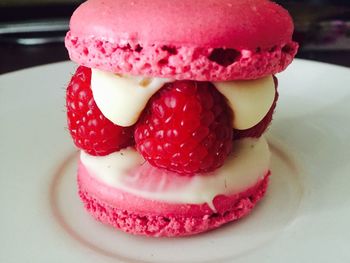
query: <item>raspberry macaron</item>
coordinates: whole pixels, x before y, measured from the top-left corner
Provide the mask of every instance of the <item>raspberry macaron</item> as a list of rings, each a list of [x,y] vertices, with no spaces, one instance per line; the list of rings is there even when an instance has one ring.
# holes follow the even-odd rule
[[[299,46],[292,40],[293,22],[287,11],[275,3],[265,0],[168,1],[158,0],[147,1],[135,0],[88,0],[79,6],[72,16],[65,42],[71,59],[80,65],[68,85],[66,99],[68,128],[75,144],[80,150],[77,180],[80,197],[87,211],[97,220],[129,233],[157,237],[172,237],[192,235],[208,231],[248,215],[267,190],[270,173],[270,152],[264,134],[272,120],[278,97],[276,74],[284,70],[292,61]]]

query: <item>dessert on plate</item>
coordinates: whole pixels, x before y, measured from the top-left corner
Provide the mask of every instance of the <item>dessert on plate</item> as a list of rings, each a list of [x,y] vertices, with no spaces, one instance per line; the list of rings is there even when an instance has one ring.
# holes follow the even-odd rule
[[[71,59],[79,65],[68,86],[66,98],[68,128],[75,144],[81,150],[77,178],[80,197],[87,211],[97,220],[129,233],[150,236],[181,236],[197,234],[213,229],[247,215],[264,195],[268,186],[270,153],[268,145],[263,135],[271,121],[278,97],[276,73],[283,71],[292,61],[299,46],[292,40],[293,22],[287,11],[275,3],[265,0],[218,0],[194,1],[88,0],[79,7],[71,17],[70,28],[65,41]]]

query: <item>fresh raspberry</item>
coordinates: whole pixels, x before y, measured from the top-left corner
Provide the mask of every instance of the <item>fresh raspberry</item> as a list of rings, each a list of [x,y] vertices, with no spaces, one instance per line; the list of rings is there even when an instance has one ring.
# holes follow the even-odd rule
[[[203,173],[212,171],[223,165],[224,161],[230,153],[232,148],[232,114],[224,98],[215,88],[210,82],[182,81],[175,82],[166,84],[160,91],[151,98],[139,121],[136,126],[135,133],[135,138],[137,149],[143,156],[147,160],[154,166],[167,169],[182,174],[192,175],[196,173]]]
[[[66,101],[68,125],[69,130],[76,146],[84,150],[91,155],[102,156],[119,150],[130,145],[134,145],[133,138],[133,127],[124,128],[116,125],[104,117],[94,101],[90,86],[91,76],[91,69],[81,66],[80,65],[71,79],[66,92]]]
[[[278,81],[276,77],[274,76],[275,89],[276,91],[274,101],[269,111],[266,115],[259,123],[252,127],[248,129],[244,130],[238,130],[234,129],[234,140],[242,139],[245,138],[249,137],[253,138],[257,138],[261,137],[264,132],[266,131],[272,120],[273,114],[276,107],[277,102],[279,94],[278,93],[277,89],[278,85]]]

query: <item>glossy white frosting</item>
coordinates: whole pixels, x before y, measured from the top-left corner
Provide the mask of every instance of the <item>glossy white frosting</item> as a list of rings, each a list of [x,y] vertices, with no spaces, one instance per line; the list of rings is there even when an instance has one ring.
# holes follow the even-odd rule
[[[155,200],[172,203],[200,204],[207,203],[214,211],[213,200],[217,195],[230,195],[241,192],[255,185],[265,174],[268,171],[270,162],[270,153],[268,145],[264,137],[258,139],[253,139],[249,138],[235,141],[232,153],[228,158],[223,166],[212,173],[203,175],[198,174],[191,177],[182,176],[165,172],[160,176],[162,170],[152,170],[146,169],[147,175],[137,172],[142,170],[142,166],[150,166],[135,149],[130,147],[103,157],[97,156],[93,156],[81,151],[80,159],[90,175],[108,185],[147,199]],[[156,173],[151,186],[147,184],[152,178],[152,171]],[[148,179],[140,183],[142,176],[148,176]],[[172,178],[168,176],[174,176],[177,178]]]

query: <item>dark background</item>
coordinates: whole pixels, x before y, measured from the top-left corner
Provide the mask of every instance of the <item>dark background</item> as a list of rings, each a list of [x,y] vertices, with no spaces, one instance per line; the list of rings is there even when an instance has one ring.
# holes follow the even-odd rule
[[[67,60],[68,56],[63,44],[64,35],[68,28],[69,17],[82,0],[0,0],[0,74],[32,66]],[[300,43],[301,47],[297,57],[337,64],[350,67],[350,0],[335,0],[283,1],[276,1],[289,10],[295,21],[295,32],[294,39]]]

